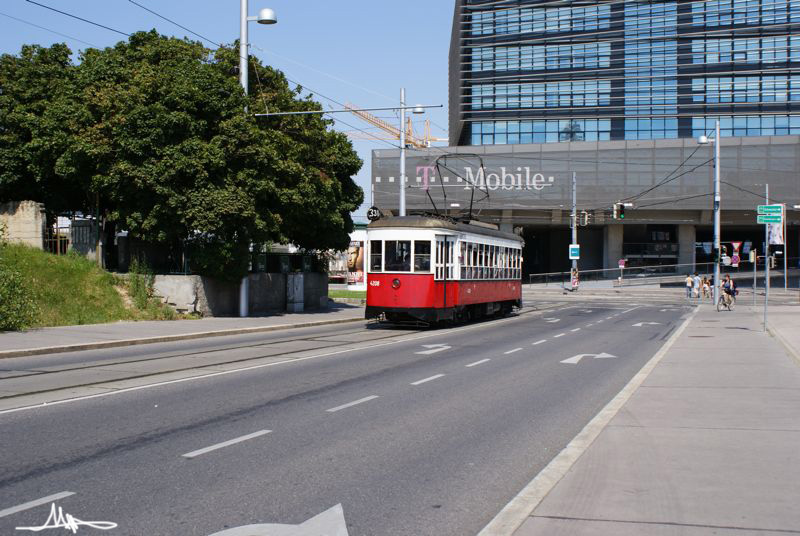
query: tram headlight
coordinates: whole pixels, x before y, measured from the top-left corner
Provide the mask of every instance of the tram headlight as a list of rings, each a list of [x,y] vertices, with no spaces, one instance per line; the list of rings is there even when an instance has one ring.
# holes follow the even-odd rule
[[[397,289],[401,286],[401,282],[399,279],[395,278],[392,282],[392,287],[393,289]]]

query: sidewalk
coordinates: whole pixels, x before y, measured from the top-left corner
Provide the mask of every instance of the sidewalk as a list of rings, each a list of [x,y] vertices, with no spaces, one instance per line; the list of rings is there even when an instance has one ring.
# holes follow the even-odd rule
[[[800,328],[800,306],[770,307],[770,328],[796,354],[796,362],[777,339],[761,330],[761,309],[741,306],[733,312],[717,312],[704,304],[658,362],[658,355],[646,368],[655,365],[637,389],[634,382],[624,391],[518,496],[516,510],[507,508],[498,516],[516,514],[516,521],[505,525],[505,530],[485,533],[521,536],[552,535],[722,535],[726,536],[800,534]],[[596,425],[596,437],[589,429]]]
[[[155,342],[164,342],[216,336],[220,336],[331,324],[364,321],[364,307],[342,304],[331,304],[328,309],[298,313],[282,313],[269,316],[240,318],[232,317],[207,318],[195,320],[126,322],[45,328],[22,332],[0,332],[0,359],[19,356],[125,346]]]

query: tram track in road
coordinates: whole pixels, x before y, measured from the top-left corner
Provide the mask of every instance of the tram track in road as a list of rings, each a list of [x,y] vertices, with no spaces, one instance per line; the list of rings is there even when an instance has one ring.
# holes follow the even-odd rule
[[[199,371],[208,373],[194,376],[198,378],[225,372],[233,372],[259,366],[266,359],[276,359],[267,364],[285,363],[307,358],[309,353],[324,352],[319,357],[344,351],[364,349],[373,346],[381,346],[396,340],[401,343],[405,338],[428,334],[432,336],[445,331],[402,328],[390,326],[372,328],[368,326],[329,333],[287,337],[249,344],[231,344],[190,352],[170,352],[163,355],[104,360],[78,366],[37,368],[31,367],[6,368],[2,372],[11,374],[0,378],[0,400],[11,401],[25,397],[38,396],[78,389],[88,389],[100,387],[112,391],[118,390],[123,391],[126,387],[108,387],[112,383],[151,379],[152,383],[143,386],[160,384],[163,378],[171,375]],[[125,373],[124,367],[137,367],[177,360],[200,358],[215,354],[224,354],[258,348],[316,341],[325,343],[296,349],[277,348],[273,351],[233,359],[229,358],[205,363],[195,363],[171,367],[159,367],[154,371]],[[32,383],[42,379],[47,384],[47,378],[55,378],[60,374],[79,375],[83,373],[98,373],[119,372],[125,374],[112,378],[106,377],[91,381],[82,381],[16,392],[12,383],[28,380]],[[548,311],[557,304],[542,303],[537,306],[524,308],[517,316]],[[345,340],[349,337],[373,333],[381,335],[359,340]],[[481,325],[497,321],[488,319],[461,327]],[[18,358],[25,362],[29,358]],[[74,398],[73,394],[65,399]]]

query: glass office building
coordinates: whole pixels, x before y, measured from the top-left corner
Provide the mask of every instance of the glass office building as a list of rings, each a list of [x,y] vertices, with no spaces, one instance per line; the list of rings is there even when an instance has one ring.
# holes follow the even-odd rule
[[[450,136],[452,145],[481,145],[547,143],[565,141],[645,140],[688,138],[707,133],[719,118],[723,136],[773,136],[800,134],[800,34],[792,35],[800,24],[800,0],[618,1],[594,2],[539,0],[456,0],[450,56]]]
[[[764,203],[765,183],[769,183],[770,202],[787,205],[786,246],[771,245],[797,265],[800,261],[800,211],[791,208],[800,203],[800,0],[679,0],[661,1],[455,0],[449,61],[449,146],[407,150],[407,179],[400,183],[398,150],[374,150],[372,187],[377,205],[388,213],[398,206],[400,184],[410,213],[432,211],[462,218],[473,206],[482,220],[495,222],[506,230],[518,229],[526,239],[524,273],[568,270],[573,176],[575,172],[577,209],[588,222],[577,231],[581,250],[580,269],[615,268],[622,259],[629,266],[675,265],[702,269],[712,259],[713,219],[713,144],[697,145],[700,134],[712,137],[715,121],[720,120],[722,243],[742,242],[743,252],[765,250],[763,225],[756,224],[755,206]],[[624,221],[612,218],[612,204],[623,201],[631,203]]]

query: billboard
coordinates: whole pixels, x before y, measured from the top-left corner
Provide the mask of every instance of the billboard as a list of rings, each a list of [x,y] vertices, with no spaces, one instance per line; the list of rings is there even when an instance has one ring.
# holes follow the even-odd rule
[[[365,242],[361,241],[351,241],[347,254],[347,283],[350,285],[364,284],[364,264]]]

